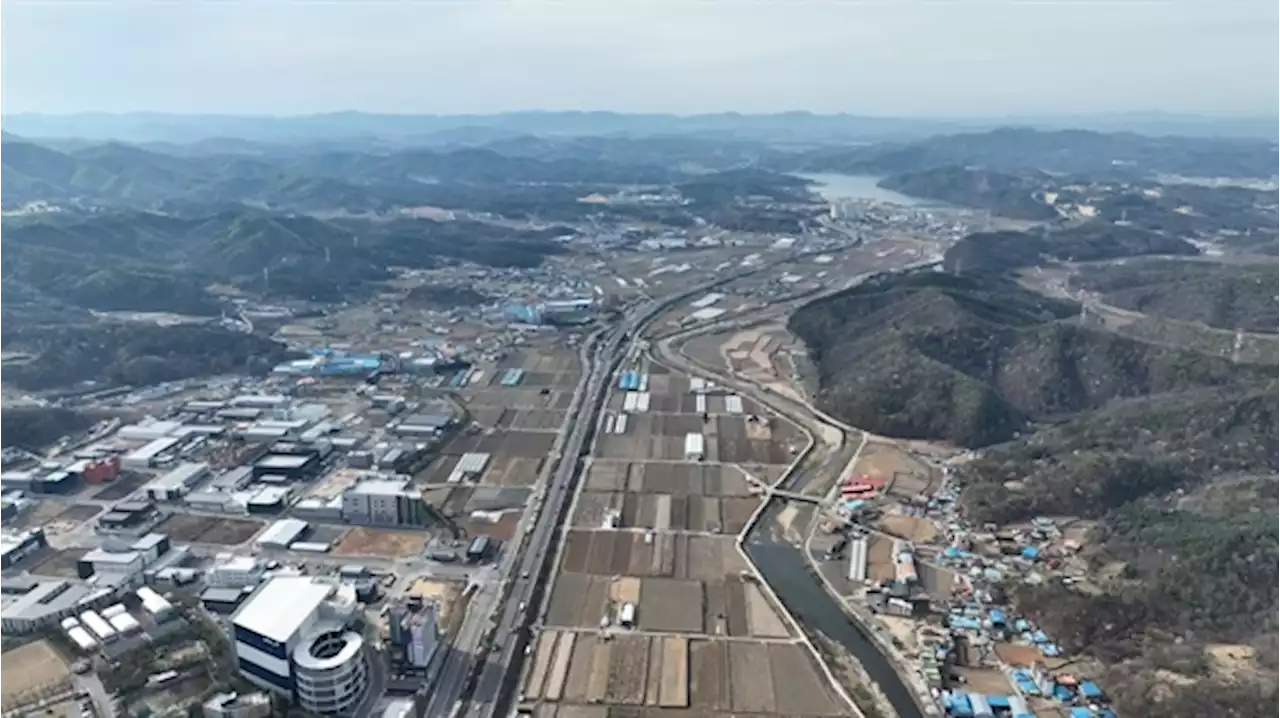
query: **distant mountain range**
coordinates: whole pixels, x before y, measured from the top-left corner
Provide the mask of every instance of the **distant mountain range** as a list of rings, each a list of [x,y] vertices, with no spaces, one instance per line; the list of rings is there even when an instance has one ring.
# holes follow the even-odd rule
[[[0,121],[5,130],[26,136],[183,143],[229,138],[277,142],[298,142],[358,138],[426,144],[479,144],[521,135],[559,136],[590,135],[652,136],[659,135],[717,135],[778,142],[873,141],[916,139],[931,135],[985,130],[1014,125],[1048,129],[1072,129],[1181,136],[1277,138],[1277,117],[1210,117],[1152,112],[1064,116],[1037,116],[970,118],[902,118],[796,112],[765,114],[726,113],[687,115],[594,112],[532,111],[485,115],[397,115],[345,112],[299,116],[185,115],[154,113],[44,115],[40,114],[7,114]]]

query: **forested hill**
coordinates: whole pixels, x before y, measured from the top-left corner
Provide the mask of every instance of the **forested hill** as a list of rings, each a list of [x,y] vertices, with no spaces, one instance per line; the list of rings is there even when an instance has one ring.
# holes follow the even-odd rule
[[[1045,298],[1005,280],[949,276],[935,271],[883,278],[815,302],[794,313],[789,328],[805,342],[819,370],[822,408],[856,426],[891,436],[940,439],[966,446],[983,446],[1012,438],[1039,423],[1062,421],[1084,411],[1100,409],[1118,400],[1238,383],[1242,375],[1261,375],[1269,370],[1237,367],[1226,360],[1149,344],[1063,321],[1079,313],[1076,304]]]

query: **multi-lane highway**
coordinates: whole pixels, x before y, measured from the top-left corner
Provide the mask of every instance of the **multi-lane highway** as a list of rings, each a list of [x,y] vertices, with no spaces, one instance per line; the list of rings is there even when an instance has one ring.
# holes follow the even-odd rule
[[[723,277],[660,300],[648,301],[628,311],[617,325],[596,340],[589,351],[588,374],[570,409],[573,422],[539,506],[534,508],[530,536],[519,554],[517,570],[507,583],[509,589],[491,634],[490,650],[472,689],[466,718],[501,718],[510,710],[525,653],[532,637],[530,629],[540,614],[556,563],[554,542],[566,520],[581,468],[613,375],[630,342],[649,322],[680,302],[711,289],[813,253],[791,255],[765,265]],[[464,661],[468,666],[475,657],[458,654],[459,667],[436,682],[436,691],[460,696],[466,693],[465,684],[473,674],[460,672]],[[427,718],[445,718],[454,702],[446,695],[432,698]]]
[[[470,717],[479,718],[502,715],[519,674],[518,667],[530,637],[528,629],[538,611],[554,564],[552,547],[559,526],[563,524],[580,466],[581,456],[590,438],[614,368],[620,357],[618,350],[635,320],[629,318],[608,334],[594,349],[587,381],[574,409],[574,422],[544,497],[542,506],[518,565],[519,573],[511,580],[511,588],[494,632],[493,652],[481,671],[471,698]]]

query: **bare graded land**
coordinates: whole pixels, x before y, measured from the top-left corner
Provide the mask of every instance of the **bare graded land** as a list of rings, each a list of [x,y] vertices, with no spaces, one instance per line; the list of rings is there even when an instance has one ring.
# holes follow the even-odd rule
[[[94,499],[105,501],[115,501],[123,499],[139,489],[151,479],[148,475],[131,472],[122,472],[115,480],[93,494]]]
[[[39,640],[0,654],[0,672],[3,676],[3,701],[6,711],[19,705],[38,700],[44,695],[56,693],[61,687],[69,686],[71,675],[68,664],[46,640]]]
[[[407,557],[421,554],[425,545],[426,535],[422,533],[384,530],[359,527],[351,530],[332,548],[335,555],[367,555],[385,557]]]
[[[465,535],[469,537],[486,536],[501,542],[506,543],[514,538],[521,518],[521,513],[517,510],[510,510],[503,513],[501,518],[497,522],[476,518],[468,518],[462,521],[461,525]]]
[[[6,520],[4,524],[7,529],[23,530],[43,526],[54,520],[58,516],[67,510],[68,504],[57,501],[45,499],[37,501],[34,506],[15,518]]]
[[[28,570],[31,574],[56,578],[74,578],[78,576],[77,564],[79,560],[87,552],[81,549],[56,550],[46,549],[42,556],[38,557],[38,563],[33,564]]]
[[[93,518],[103,511],[102,507],[85,504],[76,504],[68,508],[54,517],[54,521],[61,523],[80,524]]]
[[[456,581],[436,580],[425,578],[418,578],[406,589],[406,595],[411,595],[433,600],[437,603],[439,612],[438,619],[441,626],[448,626],[458,618],[462,617],[459,609],[464,603],[462,595],[465,585]]]
[[[938,537],[938,531],[934,522],[928,519],[898,515],[885,515],[877,522],[876,527],[888,534],[916,543],[929,543]]]
[[[166,534],[176,543],[203,543],[233,546],[247,542],[265,526],[263,522],[239,519],[179,514],[173,514],[157,526],[156,531]]]
[[[529,487],[536,483],[545,461],[544,457],[529,458],[512,456],[493,458],[484,472],[480,481],[481,485],[507,487]]]
[[[939,488],[941,479],[940,472],[936,469],[912,456],[908,451],[894,443],[879,441],[869,441],[864,448],[852,473],[885,480],[885,493],[901,498],[911,498],[920,494],[934,491]]]

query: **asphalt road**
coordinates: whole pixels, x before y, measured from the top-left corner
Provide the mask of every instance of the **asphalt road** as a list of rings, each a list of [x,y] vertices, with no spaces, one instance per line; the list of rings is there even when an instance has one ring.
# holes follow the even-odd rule
[[[548,520],[561,514],[564,491],[556,490],[574,477],[576,461],[590,424],[578,405],[573,408],[576,420],[558,455],[575,458],[557,466],[549,481],[542,507],[526,519],[533,522],[527,545],[521,552],[514,543],[501,559],[498,574],[506,578],[505,582],[486,583],[473,598],[462,627],[439,661],[426,712],[429,718],[446,718],[452,714],[465,694],[472,692],[470,714],[479,715],[491,712],[501,694],[505,669],[515,657],[511,638],[517,626],[522,625],[525,605],[531,604],[531,594],[540,570],[536,560],[546,552],[558,521]],[[595,406],[589,397],[597,395],[591,390],[599,380],[598,352],[583,356],[589,371],[581,397],[588,397],[585,406]],[[475,664],[485,649],[486,638],[490,637],[489,656],[479,675],[475,674]],[[507,585],[511,588],[502,607],[502,613],[494,619],[493,615]]]
[[[506,708],[519,673],[518,667],[530,638],[529,627],[537,615],[554,563],[552,545],[562,524],[573,494],[573,484],[579,473],[580,457],[594,427],[616,362],[621,358],[619,352],[624,334],[634,326],[636,319],[630,319],[609,333],[593,354],[585,395],[575,414],[575,421],[561,455],[561,461],[550,482],[543,507],[518,566],[519,572],[512,580],[511,590],[495,632],[494,650],[481,672],[471,699],[469,718],[501,715]]]
[[[617,326],[610,330],[595,347],[588,363],[589,371],[581,401],[570,410],[575,419],[550,481],[527,544],[520,555],[517,572],[511,580],[509,592],[493,631],[489,654],[477,678],[471,695],[466,718],[503,718],[510,710],[526,648],[531,643],[531,629],[540,614],[556,563],[553,545],[559,530],[565,524],[580,471],[582,456],[596,425],[615,368],[625,355],[624,349],[645,325],[670,307],[717,286],[757,273],[811,253],[799,253],[753,269],[720,278],[707,284],[655,302],[647,302],[627,312]],[[443,697],[430,703],[429,718],[446,718],[451,710]],[[450,686],[449,681],[440,681],[438,687]]]

